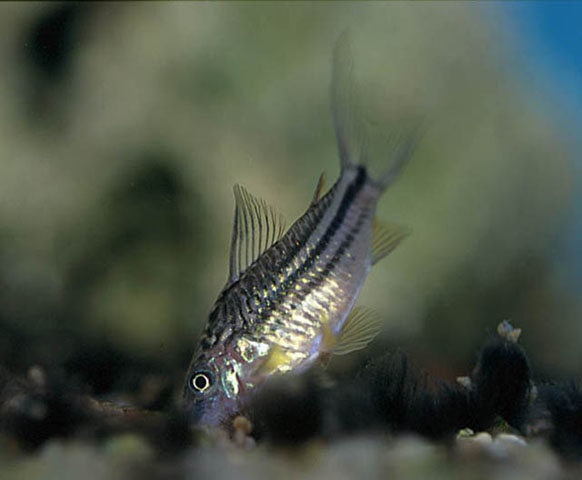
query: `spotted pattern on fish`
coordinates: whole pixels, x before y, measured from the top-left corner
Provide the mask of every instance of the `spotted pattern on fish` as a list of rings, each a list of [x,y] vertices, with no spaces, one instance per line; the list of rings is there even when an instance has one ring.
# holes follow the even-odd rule
[[[395,176],[411,149],[407,143],[394,152],[393,166],[379,179],[371,178],[363,162],[365,149],[351,143],[347,135],[352,108],[343,110],[334,104],[334,120],[340,148],[341,174],[329,191],[321,197],[323,176],[318,185],[314,199],[307,211],[283,234],[277,215],[265,202],[254,197],[241,187],[235,187],[236,206],[231,249],[229,280],[213,306],[187,374],[183,403],[195,423],[218,426],[240,410],[248,396],[271,375],[287,371],[302,371],[327,352],[342,354],[364,347],[379,331],[367,313],[349,316],[371,265],[389,253],[406,236],[403,229],[385,226],[373,218],[377,203],[382,193]],[[333,77],[334,98],[351,90]],[[339,68],[335,56],[334,75]]]
[[[335,214],[324,233],[312,246],[309,242],[314,224],[321,220],[338,188],[333,188],[319,203],[315,205],[292,227],[287,235],[265,252],[263,256],[245,271],[239,282],[230,287],[220,296],[212,313],[203,341],[205,350],[215,345],[219,340],[219,332],[224,329],[224,318],[233,324],[233,333],[250,328],[271,318],[272,324],[292,334],[305,337],[310,333],[309,326],[318,321],[315,310],[306,318],[293,315],[293,311],[297,309],[311,290],[321,284],[333,270],[354,240],[365,218],[370,218],[370,209],[360,211],[356,222],[344,236],[343,240],[324,264],[314,271],[309,271],[319,260],[346,219],[348,209],[365,183],[366,177],[365,168],[359,165],[356,178],[349,185]],[[321,309],[327,309],[336,298],[327,296],[322,304],[316,305]]]

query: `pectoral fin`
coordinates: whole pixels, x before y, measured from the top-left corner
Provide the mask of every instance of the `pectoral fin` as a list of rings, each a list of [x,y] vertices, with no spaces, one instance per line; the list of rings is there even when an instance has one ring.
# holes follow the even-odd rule
[[[266,357],[264,361],[258,369],[257,373],[261,375],[268,376],[278,371],[282,371],[284,366],[289,363],[289,356],[286,351],[277,345],[274,345],[270,350]]]
[[[329,325],[327,317],[323,319],[323,338],[321,350],[325,353],[337,355],[344,355],[364,348],[377,336],[381,329],[381,320],[378,314],[374,311],[365,307],[355,307],[346,320],[343,328],[339,334],[334,336]]]

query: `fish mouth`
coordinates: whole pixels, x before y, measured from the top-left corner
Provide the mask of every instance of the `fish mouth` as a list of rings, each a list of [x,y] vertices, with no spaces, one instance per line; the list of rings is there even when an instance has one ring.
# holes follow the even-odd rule
[[[190,425],[195,428],[209,433],[222,432],[231,433],[233,429],[233,420],[237,417],[237,412],[219,413],[207,411],[200,416],[195,415],[190,417]]]
[[[198,399],[186,398],[184,399],[182,407],[186,414],[187,420],[190,426],[196,428],[209,431],[223,430],[227,431],[231,429],[232,420],[239,414],[238,406],[234,403],[229,402],[227,398],[222,398],[218,395],[213,398]]]

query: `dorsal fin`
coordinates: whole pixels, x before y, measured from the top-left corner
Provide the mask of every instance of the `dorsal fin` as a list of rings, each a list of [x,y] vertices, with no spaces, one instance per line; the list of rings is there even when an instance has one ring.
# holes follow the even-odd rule
[[[314,194],[311,205],[312,205],[316,203],[320,200],[323,195],[323,192],[325,188],[326,182],[326,177],[325,172],[322,172],[319,178]]]
[[[406,236],[410,235],[410,230],[405,227],[398,225],[385,223],[375,218],[373,220],[372,245],[372,264],[375,264],[391,252]]]
[[[245,269],[255,261],[262,253],[283,236],[285,229],[285,222],[283,216],[274,208],[261,199],[255,197],[240,185],[234,185],[235,213],[231,245],[230,261],[229,284],[237,280]]]

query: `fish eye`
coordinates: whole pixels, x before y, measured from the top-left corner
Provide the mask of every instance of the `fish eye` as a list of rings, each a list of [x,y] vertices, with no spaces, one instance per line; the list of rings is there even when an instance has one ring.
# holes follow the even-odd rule
[[[190,386],[194,391],[198,393],[202,393],[208,390],[212,385],[212,375],[207,372],[195,372],[190,378]]]

